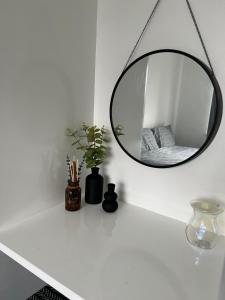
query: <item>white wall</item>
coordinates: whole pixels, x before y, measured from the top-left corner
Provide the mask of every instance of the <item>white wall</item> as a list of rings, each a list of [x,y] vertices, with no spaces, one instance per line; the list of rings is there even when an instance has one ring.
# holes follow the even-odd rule
[[[95,0],[63,0],[19,0],[0,0],[0,131],[1,142],[0,153],[0,224],[1,228],[19,221],[48,207],[64,201],[65,171],[65,159],[68,148],[67,141],[64,132],[67,126],[76,126],[82,121],[93,122],[94,90],[94,73],[96,34],[96,23],[97,5]]]
[[[179,79],[182,60],[182,56],[177,54],[169,53],[159,53],[153,55],[149,57],[148,66],[148,75],[146,83],[145,108],[144,116],[143,127],[153,128],[159,126],[164,126],[171,125],[173,132],[175,132],[176,122],[176,106],[180,80]]]
[[[194,147],[198,148],[202,146],[206,139],[208,130],[209,120],[213,96],[213,92],[214,88],[207,74],[203,71],[201,67],[194,62],[189,59],[190,58],[185,58],[183,62],[184,63],[179,97],[180,101],[179,101],[176,124],[176,144],[183,146]]]
[[[225,176],[225,137],[224,118],[217,135],[210,147],[198,158],[182,166],[166,169],[155,169],[138,164],[126,155],[115,141],[112,146],[112,159],[106,169],[110,180],[117,184],[117,189],[121,190],[124,200],[157,212],[186,222],[192,213],[189,203],[191,199],[203,196],[217,198],[224,200],[225,190],[224,180]],[[156,1],[150,0],[131,1],[127,0],[98,0],[98,9],[97,41],[95,95],[95,123],[109,125],[109,106],[111,94],[116,81],[121,72],[126,60],[144,25]],[[188,52],[206,61],[203,51],[189,14],[185,1],[175,0],[163,0],[160,5],[151,25],[146,34],[141,45],[137,50],[136,57],[148,51],[165,48],[174,48]],[[197,1],[191,1],[209,53],[219,82],[223,93],[225,92],[225,62],[224,58],[225,48],[225,40],[223,39],[225,23],[225,2],[220,0],[201,0]]]
[[[140,158],[141,142],[141,132],[143,125],[145,92],[145,88],[147,65],[148,59],[142,59],[126,72],[121,80],[115,93],[114,100],[114,104],[112,108],[113,123],[115,127],[119,124],[123,126],[124,130],[123,129],[124,135],[118,137],[122,144],[128,151],[132,155],[137,158]]]

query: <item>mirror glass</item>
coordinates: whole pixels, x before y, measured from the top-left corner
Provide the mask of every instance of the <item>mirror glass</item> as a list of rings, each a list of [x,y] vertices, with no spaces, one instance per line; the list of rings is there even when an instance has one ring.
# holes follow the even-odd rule
[[[146,165],[154,167],[169,167],[178,165],[187,161],[199,155],[208,145],[215,135],[220,123],[222,111],[222,96],[217,82],[211,71],[201,61],[186,53],[174,50],[160,50],[145,55],[139,58],[126,69],[120,77],[114,89],[111,101],[110,113],[111,123],[115,137],[124,151],[134,159]]]

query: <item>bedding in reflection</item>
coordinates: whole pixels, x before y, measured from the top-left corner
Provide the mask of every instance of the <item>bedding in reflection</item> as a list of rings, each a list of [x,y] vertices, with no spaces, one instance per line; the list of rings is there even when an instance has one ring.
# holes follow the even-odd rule
[[[183,145],[176,145],[174,134],[172,133],[171,126],[161,126],[154,128],[143,128],[142,130],[141,153],[140,160],[146,164],[157,165],[165,165],[176,164],[181,162],[186,159],[187,159],[193,155],[198,151],[198,148],[182,146]]]

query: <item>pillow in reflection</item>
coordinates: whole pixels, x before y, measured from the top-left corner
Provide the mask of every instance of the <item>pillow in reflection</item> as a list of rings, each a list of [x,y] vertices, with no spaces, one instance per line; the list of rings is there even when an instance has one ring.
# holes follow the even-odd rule
[[[166,126],[162,126],[158,127],[159,137],[160,143],[160,147],[170,147],[175,145],[175,140],[172,132],[171,127],[170,125]]]
[[[154,150],[159,148],[158,144],[157,143],[154,135],[151,129],[149,128],[142,128],[142,148],[144,148],[144,149],[149,151]]]
[[[156,127],[151,129],[154,135],[159,148],[161,148],[161,143],[160,138],[159,127]]]

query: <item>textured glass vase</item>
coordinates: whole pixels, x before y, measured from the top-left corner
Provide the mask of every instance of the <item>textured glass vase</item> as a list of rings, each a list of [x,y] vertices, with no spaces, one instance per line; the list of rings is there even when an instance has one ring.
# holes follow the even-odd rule
[[[210,249],[215,247],[219,233],[219,230],[217,220],[218,215],[224,211],[224,207],[221,203],[217,201],[207,200],[196,200],[191,202],[191,205],[194,211],[194,214],[186,228],[186,236],[189,243],[200,248],[205,249]]]

